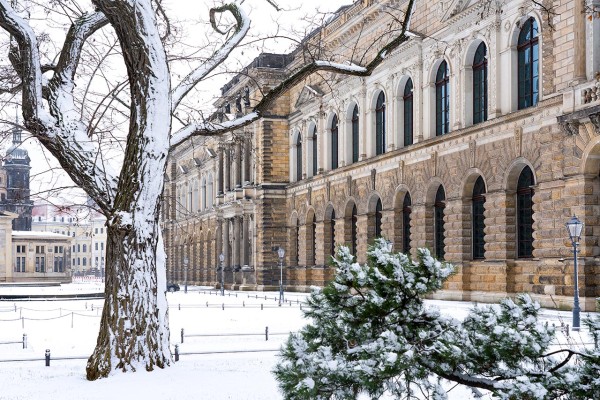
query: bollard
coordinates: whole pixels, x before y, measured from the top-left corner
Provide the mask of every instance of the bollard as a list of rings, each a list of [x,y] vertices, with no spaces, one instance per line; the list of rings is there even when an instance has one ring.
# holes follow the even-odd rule
[[[268,341],[268,327],[269,326],[265,327],[265,340]]]
[[[245,307],[245,302],[243,300],[243,307]]]
[[[91,304],[91,311],[94,311],[94,304]]]
[[[224,310],[224,303],[222,303],[222,310]]]
[[[86,311],[88,307],[87,306],[87,301],[85,304],[85,309]]]
[[[261,302],[261,310],[263,310],[263,304]]]
[[[22,329],[24,329],[24,317],[21,317],[22,325]]]
[[[302,310],[302,304],[300,304],[300,310]]]
[[[73,324],[74,314],[72,311],[71,316],[72,316],[71,321],[71,328],[73,328],[74,322]]]
[[[178,305],[178,309],[180,312],[181,308],[181,306],[179,303]]]
[[[265,300],[267,300],[267,296],[265,294]]]
[[[16,312],[17,311],[16,302],[14,305],[14,312]]]
[[[175,362],[178,362],[179,360],[179,347],[176,343],[175,345]]]
[[[569,337],[569,326],[567,323],[565,331],[566,332],[566,336]]]
[[[208,300],[206,303],[206,307],[208,307]]]
[[[26,349],[27,347],[27,334],[24,333],[23,336],[23,349]]]
[[[181,343],[184,343],[184,328],[182,328],[181,331]]]
[[[50,366],[50,350],[48,349],[46,349],[45,354],[45,366],[48,367]]]

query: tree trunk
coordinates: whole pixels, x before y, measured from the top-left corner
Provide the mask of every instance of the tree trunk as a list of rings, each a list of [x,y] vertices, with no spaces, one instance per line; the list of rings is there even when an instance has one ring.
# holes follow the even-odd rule
[[[105,14],[118,36],[128,74],[131,94],[130,121],[123,166],[118,181],[115,199],[108,221],[107,266],[105,286],[105,301],[97,345],[87,364],[87,379],[92,380],[106,376],[115,370],[127,371],[150,370],[170,365],[171,359],[166,297],[165,256],[159,224],[159,212],[171,126],[171,90],[166,56],[158,31],[156,17],[150,1],[130,0],[93,0],[94,4]]]
[[[163,368],[170,364],[171,356],[169,345],[168,311],[164,289],[166,285],[164,277],[158,277],[157,270],[164,274],[164,257],[156,257],[157,246],[162,246],[159,229],[158,221],[155,221],[153,234],[144,242],[140,242],[136,239],[137,233],[130,229],[125,229],[120,225],[109,221],[107,248],[107,266],[105,280],[105,301],[101,321],[101,326],[95,350],[89,359],[86,367],[87,379],[92,380],[107,376],[112,370],[133,371],[140,369],[151,371],[156,367]]]

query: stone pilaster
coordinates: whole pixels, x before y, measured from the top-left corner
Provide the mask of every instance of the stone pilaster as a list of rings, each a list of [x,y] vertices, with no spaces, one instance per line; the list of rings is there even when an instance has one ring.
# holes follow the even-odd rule
[[[499,260],[514,259],[516,252],[515,211],[515,198],[514,194],[508,195],[503,191],[496,191],[486,194],[486,199],[484,215],[485,221],[485,251],[486,259],[491,260]]]
[[[367,257],[368,237],[369,222],[373,218],[369,218],[367,214],[357,215],[357,261],[360,263],[364,263],[367,261]],[[374,225],[374,220],[370,224]],[[374,233],[374,226],[373,225],[372,229]]]

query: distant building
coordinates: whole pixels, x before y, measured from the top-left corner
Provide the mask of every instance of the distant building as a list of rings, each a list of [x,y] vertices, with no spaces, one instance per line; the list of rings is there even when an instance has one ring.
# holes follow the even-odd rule
[[[31,231],[31,220],[33,203],[30,198],[30,158],[27,151],[22,146],[22,133],[21,129],[15,126],[12,131],[13,135],[13,139],[12,146],[7,150],[3,165],[0,169],[0,211],[7,211],[17,214],[17,217],[12,220],[12,229],[20,231]]]
[[[105,224],[106,218],[87,206],[76,206],[60,207],[48,204],[34,205],[32,216],[32,231],[54,233],[68,236],[72,239],[71,244],[71,267],[74,275],[83,275],[92,274],[100,276],[104,274],[106,243],[107,234]]]
[[[61,282],[65,283],[71,281],[70,251],[72,238],[66,235],[49,232],[12,231],[12,220],[19,217],[13,213],[0,211],[0,282]]]

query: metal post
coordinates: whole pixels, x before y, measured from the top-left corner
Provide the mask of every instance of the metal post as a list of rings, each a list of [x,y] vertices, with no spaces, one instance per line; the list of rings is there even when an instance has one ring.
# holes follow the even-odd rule
[[[189,259],[187,257],[183,260],[184,266],[184,293],[188,294],[187,293],[188,287],[187,283],[188,267],[189,263]]]
[[[27,347],[27,334],[24,333],[23,336],[23,349],[26,349]]]
[[[50,350],[48,349],[46,349],[45,354],[45,366],[48,367],[50,366]]]
[[[283,287],[283,259],[285,252],[283,248],[279,246],[278,253],[278,254],[280,262],[280,272],[279,293],[279,304],[277,305],[281,306],[283,301],[284,301],[283,296],[284,296]]]
[[[219,257],[221,266],[221,296],[225,297],[224,296],[224,258],[225,258],[223,253],[221,253]]]
[[[176,343],[175,345],[175,362],[178,362],[179,360],[179,347]]]
[[[572,331],[580,331],[580,307],[579,300],[578,277],[578,259],[577,255],[578,249],[577,251],[578,242],[573,242],[574,262],[574,295],[573,318],[573,324]]]

